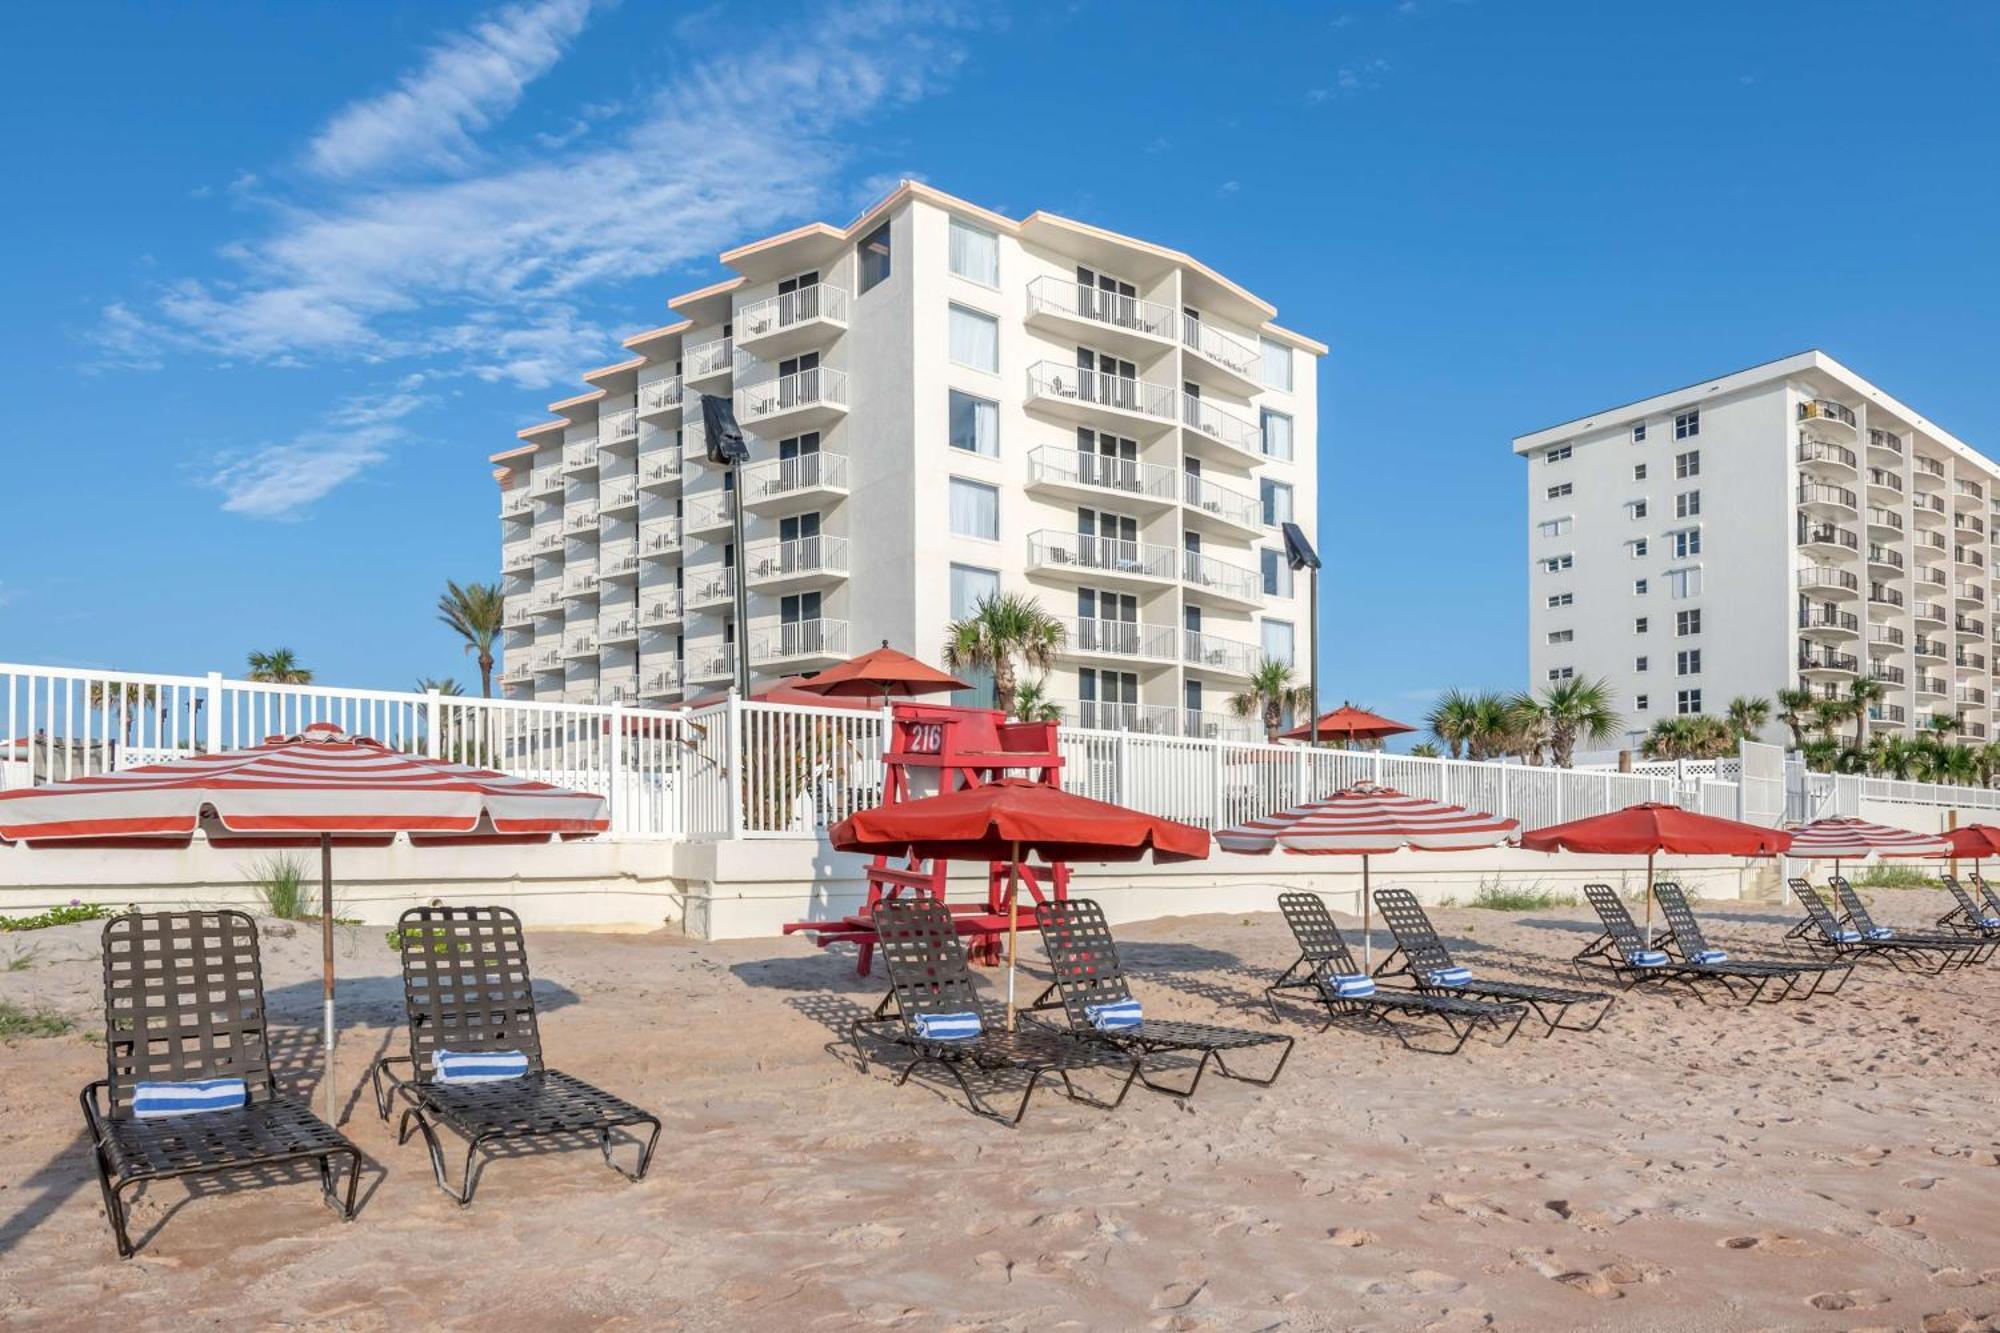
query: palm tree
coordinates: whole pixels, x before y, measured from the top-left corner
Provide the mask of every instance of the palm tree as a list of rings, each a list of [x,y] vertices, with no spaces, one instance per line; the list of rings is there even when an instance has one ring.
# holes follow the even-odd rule
[[[438,619],[465,640],[464,651],[476,656],[480,673],[482,697],[490,697],[494,662],[494,646],[504,629],[505,605],[500,583],[470,583],[462,587],[453,580],[447,580],[446,590],[437,603]]]
[[[1046,678],[1039,678],[1020,683],[1016,691],[1012,716],[1016,720],[1026,722],[1060,722],[1063,712],[1062,704],[1048,693]]]
[[[1478,724],[1478,712],[1475,697],[1455,688],[1449,688],[1438,695],[1425,719],[1425,724],[1433,736],[1446,747],[1449,757],[1459,759]]]
[[[1948,714],[1936,714],[1929,719],[1928,726],[1933,733],[1941,737],[1948,736],[1960,730],[1960,720],[1956,715]]]
[[[1870,707],[1885,698],[1886,688],[1882,681],[1863,675],[1850,682],[1848,702],[1853,711],[1856,727],[1854,746],[1858,749],[1866,749]]]
[[[1989,787],[1994,785],[1996,776],[2000,776],[2000,739],[1978,747],[1982,784]]]
[[[1503,752],[1515,754],[1530,766],[1541,766],[1552,739],[1552,721],[1530,693],[1522,692],[1505,699],[1505,731],[1495,748]]]
[[[1811,713],[1813,725],[1821,740],[1833,741],[1838,727],[1851,715],[1851,704],[1845,699],[1818,698],[1814,704]]]
[[[126,745],[133,745],[142,710],[160,705],[158,689],[155,685],[126,682],[121,685],[102,680],[91,680],[87,692],[89,707],[94,709],[111,708],[122,720]],[[167,710],[161,707],[163,730]]]
[[[1485,760],[1496,754],[1508,753],[1518,720],[1514,714],[1514,700],[1508,695],[1484,690],[1470,699],[1471,721],[1466,738],[1466,757],[1473,760]]]
[[[1951,783],[1970,786],[1978,783],[1979,765],[1977,755],[1971,747],[1960,744],[1951,744],[1942,747],[1939,758],[1939,769],[1932,779]]]
[[[1720,718],[1704,715],[1690,715],[1660,719],[1644,740],[1642,749],[1647,758],[1666,760],[1699,760],[1720,758],[1731,752],[1738,743],[1731,726]]]
[[[1291,664],[1265,657],[1253,672],[1249,688],[1232,696],[1229,701],[1231,711],[1238,717],[1261,717],[1269,743],[1276,742],[1287,709],[1295,710],[1312,706],[1310,686],[1297,684]]]
[[[1004,715],[1013,716],[1017,691],[1016,658],[1039,671],[1046,673],[1067,636],[1062,624],[1032,598],[1012,593],[1002,593],[980,599],[971,615],[948,626],[943,655],[947,670],[990,669],[993,674],[997,706]]]
[[[1431,742],[1420,742],[1413,745],[1409,751],[1410,757],[1439,758],[1443,756],[1439,746]]]
[[[1548,744],[1553,763],[1560,768],[1571,767],[1578,739],[1600,746],[1615,737],[1623,720],[1611,705],[1613,694],[1606,680],[1582,678],[1566,680],[1546,688],[1535,707],[1548,726]]]
[[[1737,696],[1729,702],[1726,713],[1727,724],[1738,744],[1745,739],[1755,739],[1770,720],[1772,711],[1771,701],[1759,696]]]
[[[1777,719],[1792,732],[1792,748],[1803,750],[1806,740],[1806,719],[1812,712],[1817,701],[1810,689],[1801,687],[1779,689],[1775,696],[1778,708]]]
[[[464,697],[465,690],[451,677],[438,678],[420,677],[416,684],[416,690],[420,693],[427,693],[434,690],[443,697]]]
[[[1808,768],[1816,772],[1829,773],[1835,771],[1836,762],[1841,751],[1841,745],[1829,736],[1823,736],[1809,740],[1801,749]]]
[[[1906,780],[1923,765],[1923,753],[1918,744],[1901,734],[1890,734],[1877,739],[1868,749],[1869,764],[1873,770],[1899,780]]]
[[[299,664],[296,654],[291,649],[282,647],[266,652],[252,651],[247,656],[248,680],[260,682],[288,684],[310,684],[313,679],[313,673]]]

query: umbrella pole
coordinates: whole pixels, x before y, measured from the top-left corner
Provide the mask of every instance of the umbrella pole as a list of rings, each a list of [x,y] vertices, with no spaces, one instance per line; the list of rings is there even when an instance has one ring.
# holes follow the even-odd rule
[[[1016,961],[1017,955],[1019,871],[1020,844],[1016,841],[1012,844],[1009,874],[1009,917],[1007,1007],[1007,1030],[1012,1033],[1016,1028]]]
[[[330,1125],[335,1124],[334,1059],[335,1045],[334,954],[332,879],[332,843],[330,833],[321,834],[323,991],[325,1120]]]
[[[1370,889],[1369,866],[1370,858],[1365,852],[1362,856],[1362,883],[1364,962],[1364,972],[1372,975],[1372,897]]]
[[[1653,939],[1652,928],[1653,905],[1652,896],[1652,886],[1654,875],[1654,853],[1649,851],[1648,855],[1644,889],[1645,895],[1645,947],[1651,948]]]

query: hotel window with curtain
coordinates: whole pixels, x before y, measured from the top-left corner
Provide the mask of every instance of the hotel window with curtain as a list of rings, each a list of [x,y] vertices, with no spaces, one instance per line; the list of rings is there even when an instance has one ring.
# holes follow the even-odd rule
[[[989,457],[996,457],[998,453],[998,404],[954,389],[949,391],[948,430],[950,448]]]
[[[1268,527],[1277,527],[1283,523],[1293,521],[1293,487],[1264,477],[1260,482],[1263,522]]]
[[[864,294],[887,279],[892,271],[891,226],[886,221],[858,243],[859,274],[858,287],[859,293]]]
[[[997,235],[952,217],[949,223],[949,267],[953,274],[990,288],[997,288],[999,284]]]
[[[998,321],[992,316],[954,304],[949,307],[949,357],[954,363],[990,373],[998,373]]]
[[[953,476],[949,482],[950,531],[956,535],[995,541],[999,540],[998,519],[999,494],[996,487]]]
[[[1000,592],[1000,575],[994,570],[954,563],[950,567],[950,619],[955,623],[975,614],[981,602],[998,596]],[[968,702],[973,706],[992,706],[995,701],[994,675],[990,668],[965,668],[956,673],[973,687]]]
[[[1263,336],[1260,340],[1262,350],[1263,378],[1265,385],[1272,389],[1289,392],[1293,389],[1293,368],[1292,349],[1285,344]]]
[[[1263,454],[1276,459],[1289,460],[1293,459],[1293,421],[1290,416],[1263,408],[1261,414]]]
[[[1294,626],[1289,622],[1267,619],[1261,622],[1262,654],[1268,660],[1291,665],[1295,664],[1294,645],[1295,635]]]

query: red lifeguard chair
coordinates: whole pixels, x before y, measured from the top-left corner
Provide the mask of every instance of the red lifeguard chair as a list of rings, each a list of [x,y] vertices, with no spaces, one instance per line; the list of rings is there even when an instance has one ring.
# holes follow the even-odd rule
[[[1008,722],[997,710],[899,702],[893,707],[890,745],[884,756],[884,806],[984,785],[1003,777],[1020,777],[1059,788],[1062,764],[1055,722]],[[941,858],[913,857],[898,865],[885,855],[876,855],[868,867],[866,900],[860,911],[836,921],[789,923],[783,933],[811,933],[820,947],[836,943],[856,944],[858,974],[869,975],[875,943],[873,911],[879,901],[921,891],[945,903],[950,862]],[[997,861],[987,864],[987,895],[984,903],[947,904],[959,935],[966,937],[974,960],[997,964],[1009,922],[1009,863]],[[1020,865],[1019,881],[1033,902],[1021,905],[1022,925],[1033,926],[1042,902],[1067,899],[1069,876],[1067,864]]]

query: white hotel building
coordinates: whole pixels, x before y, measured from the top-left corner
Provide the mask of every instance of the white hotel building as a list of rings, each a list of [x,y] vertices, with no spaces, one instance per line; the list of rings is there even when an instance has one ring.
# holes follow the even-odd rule
[[[1276,325],[1274,307],[1185,254],[1039,211],[1017,221],[908,181],[847,228],[817,223],[723,253],[730,278],[668,301],[674,321],[623,341],[629,357],[584,375],[587,391],[549,405],[554,419],[523,431],[498,464],[507,624],[502,680],[509,698],[671,705],[728,688],[737,636],[746,633],[758,683],[825,667],[885,641],[936,663],[950,622],[996,589],[1030,594],[1067,623],[1068,641],[1046,685],[1073,723],[1171,734],[1250,735],[1226,707],[1262,656],[1303,657],[1308,602],[1284,562],[1277,524],[1295,517],[1310,533],[1316,508],[1317,362],[1325,346]],[[700,394],[730,395],[752,452],[740,495],[704,454]],[[735,624],[735,578],[747,578],[748,623]],[[735,549],[731,505],[742,503],[745,549]]]
[[[1970,740],[1992,736],[1995,640],[1993,558],[2000,466],[1821,352],[1810,351],[1517,437],[1513,448],[1526,462],[1528,493],[1530,683],[1538,689],[1567,677],[1606,679],[1634,742],[1663,716],[1725,712],[1730,699],[1802,684],[1831,697],[1865,673],[1886,686],[1868,721],[1872,732],[1911,732],[1939,714],[1956,716]],[[1788,735],[1774,723],[1766,739]]]

